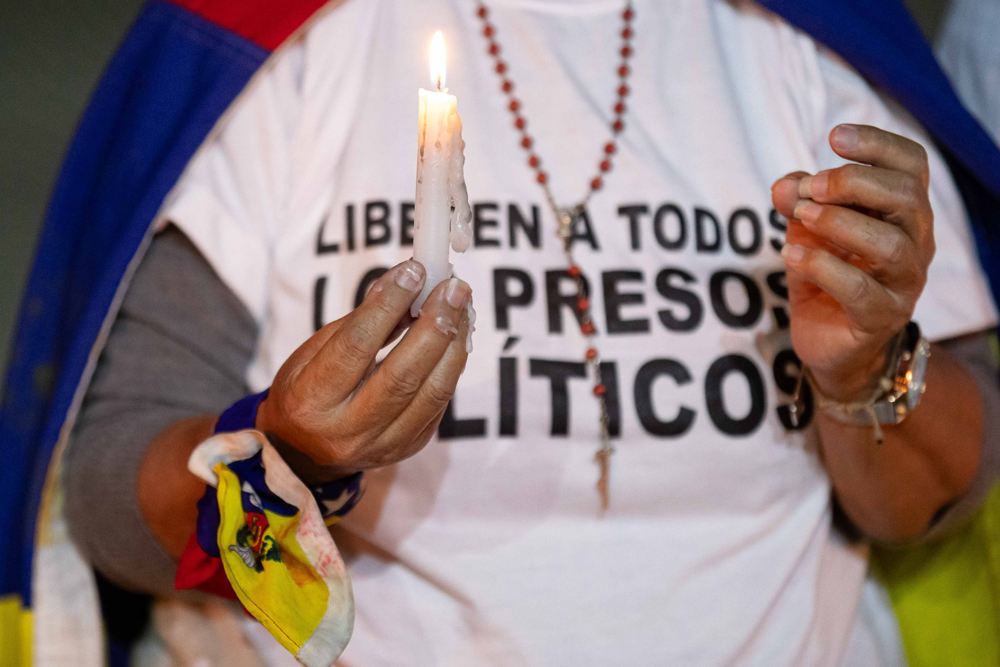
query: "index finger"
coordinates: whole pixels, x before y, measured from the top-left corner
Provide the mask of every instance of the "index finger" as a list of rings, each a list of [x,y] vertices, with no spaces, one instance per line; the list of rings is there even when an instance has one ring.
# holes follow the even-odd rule
[[[919,179],[925,189],[929,182],[929,173],[926,149],[918,143],[907,138],[875,127],[863,125],[843,124],[833,129],[830,135],[830,145],[838,155],[847,159],[886,169],[902,171]]]
[[[398,324],[408,316],[410,306],[422,288],[425,278],[424,267],[414,260],[409,260],[394,267],[374,283],[360,306],[344,319],[343,323],[302,370],[300,377],[307,387],[322,388],[324,401],[335,406],[349,396],[369,371],[376,355],[396,329]]]

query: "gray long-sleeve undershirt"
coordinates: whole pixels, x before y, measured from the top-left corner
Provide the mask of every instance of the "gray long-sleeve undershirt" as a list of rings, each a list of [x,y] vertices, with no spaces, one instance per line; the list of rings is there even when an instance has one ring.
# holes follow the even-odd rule
[[[137,498],[137,474],[146,449],[154,437],[171,423],[193,416],[218,413],[249,392],[243,375],[255,349],[257,325],[240,300],[224,285],[204,258],[178,228],[171,227],[154,238],[129,287],[87,391],[63,464],[67,519],[74,541],[94,566],[112,580],[128,588],[162,594],[173,593],[176,562],[158,542],[141,515]]]
[[[158,433],[177,419],[220,412],[248,392],[243,376],[254,352],[258,328],[247,310],[180,231],[171,227],[155,237],[128,290],[89,387],[64,460],[66,511],[73,540],[94,566],[112,580],[126,588],[171,596],[176,563],[157,541],[141,515],[137,498],[137,475],[147,446]],[[979,334],[943,343],[974,374],[984,398],[984,446],[981,464],[970,492],[949,509],[928,533],[928,539],[949,530],[974,515],[1000,472],[1000,386],[987,335]]]

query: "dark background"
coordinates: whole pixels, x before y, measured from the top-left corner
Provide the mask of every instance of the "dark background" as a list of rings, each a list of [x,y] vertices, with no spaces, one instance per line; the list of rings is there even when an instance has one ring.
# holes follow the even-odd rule
[[[0,179],[0,367],[4,366],[23,284],[32,259],[36,238],[59,165],[76,123],[103,68],[142,4],[137,0],[0,0]],[[933,37],[950,0],[907,0],[925,31]]]

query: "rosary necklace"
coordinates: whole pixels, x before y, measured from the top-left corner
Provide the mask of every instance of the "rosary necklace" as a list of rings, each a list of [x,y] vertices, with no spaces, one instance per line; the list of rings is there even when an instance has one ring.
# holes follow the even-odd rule
[[[626,0],[621,16],[622,22],[620,55],[621,59],[617,72],[619,79],[610,127],[611,139],[604,145],[597,173],[590,181],[586,196],[575,205],[561,206],[556,203],[548,183],[548,174],[543,168],[541,159],[534,150],[534,142],[528,131],[522,103],[514,94],[515,87],[510,75],[509,66],[502,58],[495,27],[489,20],[490,11],[484,2],[478,2],[476,13],[483,23],[482,34],[488,45],[487,51],[494,61],[494,69],[501,81],[501,90],[507,98],[507,105],[514,118],[513,124],[520,136],[520,145],[528,155],[527,161],[544,193],[558,224],[556,234],[562,243],[568,266],[567,274],[576,282],[576,314],[581,330],[588,344],[585,354],[585,361],[594,380],[593,393],[599,403],[599,447],[594,459],[600,469],[597,485],[603,510],[608,509],[610,460],[613,450],[610,440],[606,388],[601,377],[600,355],[595,343],[595,331],[589,299],[581,270],[575,260],[572,247],[574,229],[586,211],[586,207],[593,194],[602,188],[605,176],[612,168],[613,157],[617,150],[617,138],[624,129],[625,99],[629,92],[627,80],[631,71],[628,62],[633,53],[631,42],[633,35],[632,24],[635,14],[630,0]]]

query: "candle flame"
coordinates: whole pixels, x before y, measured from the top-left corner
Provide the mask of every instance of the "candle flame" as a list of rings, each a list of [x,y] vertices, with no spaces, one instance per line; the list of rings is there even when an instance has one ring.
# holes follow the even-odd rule
[[[446,51],[443,36],[440,30],[436,31],[431,42],[429,56],[431,83],[439,92],[444,88],[446,79]]]

